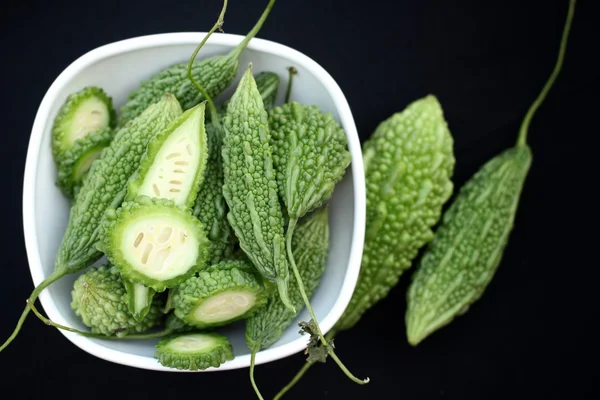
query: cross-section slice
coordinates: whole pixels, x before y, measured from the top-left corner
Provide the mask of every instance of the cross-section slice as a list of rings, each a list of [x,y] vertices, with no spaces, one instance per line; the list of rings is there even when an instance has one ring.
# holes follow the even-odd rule
[[[142,284],[159,292],[177,285],[205,266],[210,245],[202,225],[190,212],[174,205],[172,201],[145,197],[140,197],[136,201],[126,202],[109,219],[105,228],[105,239],[101,248],[109,260],[120,269],[125,279]]]

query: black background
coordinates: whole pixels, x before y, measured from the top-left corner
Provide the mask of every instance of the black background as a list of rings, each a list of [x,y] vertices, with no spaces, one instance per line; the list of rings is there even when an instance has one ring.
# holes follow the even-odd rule
[[[581,185],[574,180],[598,169],[586,166],[583,148],[591,147],[598,130],[595,94],[599,71],[592,58],[598,49],[592,1],[578,2],[563,72],[533,121],[529,134],[534,160],[521,201],[514,230],[498,272],[482,298],[465,315],[412,349],[405,340],[403,317],[408,276],[351,331],[339,335],[336,344],[341,358],[358,376],[370,376],[372,383],[362,388],[348,381],[332,363],[314,368],[286,398],[501,399],[523,395],[533,398],[599,398],[594,385],[600,376],[596,362],[598,351],[593,323],[597,320],[597,251],[583,242],[598,235],[579,226],[592,219],[594,176]],[[310,56],[330,72],[348,98],[362,141],[368,137],[378,122],[430,92],[439,97],[455,141],[456,166],[454,180],[458,188],[483,162],[514,143],[522,117],[540,90],[553,67],[567,9],[567,1],[376,1],[360,2],[308,0],[301,1],[279,0],[258,36],[286,44]],[[15,1],[4,1],[0,15],[2,133],[3,219],[3,304],[0,319],[0,339],[4,340],[12,330],[32,285],[23,241],[21,211],[23,170],[31,126],[40,101],[57,75],[83,53],[110,42],[146,34],[180,31],[206,31],[211,27],[220,9],[219,1]],[[0,355],[0,392],[2,398],[40,398],[55,394],[65,398],[99,399],[136,396],[143,398],[254,398],[245,370],[205,374],[172,374],[138,370],[100,360],[75,347],[56,330],[46,327],[31,315],[18,339]],[[299,355],[256,368],[264,395],[270,398],[304,362]],[[224,32],[246,34],[263,10],[266,0],[230,1]]]

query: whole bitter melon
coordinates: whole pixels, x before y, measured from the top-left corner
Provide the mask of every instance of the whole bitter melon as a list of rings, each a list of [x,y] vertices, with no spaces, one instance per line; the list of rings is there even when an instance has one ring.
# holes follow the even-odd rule
[[[194,206],[193,213],[206,227],[211,246],[210,264],[215,264],[223,259],[231,256],[237,240],[227,220],[228,207],[223,195],[222,188],[224,181],[221,151],[222,147],[221,138],[218,127],[212,122],[207,122],[206,127],[208,150],[208,158],[204,180]],[[277,95],[279,80],[278,75],[272,72],[259,72],[255,77],[258,90],[263,100],[268,106],[274,104]],[[229,98],[222,106],[218,115],[222,117],[230,100]]]
[[[454,186],[451,179],[454,171],[455,159],[453,151],[453,139],[444,118],[442,107],[435,96],[429,95],[411,103],[403,111],[393,115],[379,125],[369,140],[364,143],[362,148],[365,170],[367,205],[365,239],[360,274],[351,300],[344,313],[333,328],[334,332],[350,329],[358,322],[364,312],[386,296],[391,288],[395,286],[403,272],[410,268],[420,249],[434,237],[433,228],[440,218],[443,206],[451,196]]]
[[[436,231],[435,238],[429,245],[417,268],[407,294],[406,330],[409,343],[416,345],[433,332],[452,321],[454,317],[467,311],[468,307],[480,297],[492,278],[499,264],[513,224],[515,211],[531,161],[531,152],[528,145],[511,148],[489,161],[464,185],[444,215],[442,224]]]
[[[223,146],[222,153],[224,176],[223,194],[229,207],[228,220],[239,242],[241,248],[263,277],[277,286],[283,303],[289,308],[293,309],[288,297],[288,285],[289,275],[284,238],[284,221],[278,196],[275,175],[273,168],[267,112],[264,108],[252,74],[251,63],[247,68],[232,97],[223,120]]]

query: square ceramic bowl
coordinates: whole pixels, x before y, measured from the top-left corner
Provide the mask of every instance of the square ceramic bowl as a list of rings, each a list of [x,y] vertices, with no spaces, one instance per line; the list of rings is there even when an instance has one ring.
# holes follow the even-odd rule
[[[48,90],[39,107],[32,129],[26,162],[23,196],[23,212],[25,243],[33,282],[36,286],[53,271],[55,256],[68,221],[69,202],[55,185],[56,171],[51,153],[51,127],[55,116],[68,95],[89,85],[101,86],[112,98],[117,110],[125,102],[127,94],[138,86],[141,80],[175,63],[186,62],[206,33],[171,33],[138,37],[109,44],[95,49],[77,59],[60,74]],[[352,162],[343,179],[336,187],[330,202],[330,252],[327,268],[319,287],[310,301],[324,333],[330,330],[345,310],[356,285],[363,248],[365,217],[365,185],[360,142],[350,108],[344,95],[332,77],[317,63],[298,51],[275,42],[254,38],[240,57],[240,66],[237,79],[228,92],[230,94],[250,61],[255,73],[266,70],[278,73],[281,80],[278,103],[282,103],[288,79],[287,66],[295,66],[298,72],[294,82],[292,100],[315,104],[333,115],[346,131]],[[60,330],[75,345],[93,355],[112,362],[150,370],[175,371],[161,366],[153,356],[156,340],[114,341],[88,338],[72,333]],[[65,277],[41,293],[40,301],[49,318],[58,323],[82,330],[88,330],[70,309],[71,289],[77,274]],[[311,319],[305,309],[280,339],[269,348],[259,352],[256,357],[256,364],[267,363],[305,350],[308,337],[300,335],[297,322]],[[249,367],[250,353],[244,342],[244,321],[220,329],[230,340],[234,349],[235,358],[216,369],[211,367],[208,371]],[[244,38],[239,35],[214,33],[200,52],[197,59],[229,51]]]

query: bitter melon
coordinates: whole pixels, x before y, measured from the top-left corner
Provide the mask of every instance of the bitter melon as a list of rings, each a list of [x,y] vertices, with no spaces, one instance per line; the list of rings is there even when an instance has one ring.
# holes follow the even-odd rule
[[[277,183],[280,195],[285,203],[289,219],[297,219],[320,206],[331,197],[336,184],[341,180],[346,169],[351,161],[351,156],[347,148],[347,138],[344,130],[330,113],[324,113],[316,105],[306,105],[293,101],[274,108],[269,113],[269,127],[271,134],[271,146],[273,150],[273,163],[277,176]]]
[[[125,301],[129,312],[136,320],[140,321],[144,319],[148,313],[153,302],[156,292],[155,290],[142,284],[123,279],[123,283],[126,292]]]
[[[264,278],[277,285],[282,302],[293,311],[288,295],[288,286],[289,274],[284,239],[284,222],[277,192],[277,185],[273,168],[267,112],[265,111],[252,74],[252,66],[249,64],[233,95],[223,119],[223,129],[224,135],[222,152],[224,171],[223,194],[229,207],[228,220],[239,242],[240,246]]]
[[[207,140],[204,123],[205,115],[205,101],[186,111],[176,120],[171,123],[167,129],[159,134],[149,145],[137,171],[129,181],[126,202],[139,196],[145,196],[171,200],[178,206],[189,208],[193,206],[199,189],[204,179],[208,155]]]
[[[262,283],[260,276],[256,271],[251,263],[240,261],[231,261],[227,260],[211,266],[180,284],[175,290],[173,297],[174,313],[188,325],[200,328],[216,327],[226,325],[238,320],[247,318],[265,304],[270,293]]]
[[[134,317],[127,307],[126,302],[127,293],[118,269],[110,264],[104,264],[98,267],[94,267],[78,277],[75,281],[71,294],[71,308],[87,327],[91,327],[91,332],[102,335],[123,337],[138,332],[143,332],[162,323],[164,316],[160,310],[163,301],[159,298],[155,298],[148,306],[148,311],[144,317],[140,319]]]
[[[411,103],[401,112],[395,114],[379,124],[372,136],[363,146],[367,200],[365,239],[360,274],[351,300],[346,310],[333,329],[338,332],[352,328],[369,308],[388,295],[390,289],[396,285],[400,277],[412,264],[420,249],[434,238],[433,227],[440,219],[443,207],[453,192],[454,185],[451,179],[454,171],[455,161],[453,150],[453,140],[440,104],[435,96],[429,95]]]
[[[225,336],[215,333],[184,333],[170,336],[163,339],[157,343],[154,356],[161,365],[180,370],[204,370],[210,367],[216,368],[228,361],[233,360],[233,349],[230,342]]]
[[[212,122],[206,124],[208,151],[208,158],[204,181],[196,199],[193,213],[206,227],[211,244],[210,264],[215,264],[225,258],[230,258],[237,239],[232,230],[227,219],[228,206],[223,196],[222,189],[224,181],[221,151],[222,147],[221,138],[217,125]],[[268,105],[273,105],[277,95],[279,80],[278,74],[266,71],[255,75],[257,87],[263,100]],[[222,104],[218,113],[220,119],[224,114],[230,99]]]
[[[58,176],[57,180],[57,184],[63,193],[69,198],[73,199],[78,192],[86,175],[91,167],[92,163],[100,157],[103,149],[109,145],[115,132],[112,128],[108,127],[92,132],[82,138],[75,141],[71,147],[63,151],[57,161]]]
[[[113,128],[116,121],[115,111],[113,107],[112,98],[108,96],[104,90],[98,87],[90,86],[69,95],[60,109],[54,120],[52,131],[52,149],[53,155],[56,161],[60,159],[63,152],[70,149],[78,139],[84,138],[92,132],[98,131],[107,128]]]
[[[52,131],[52,152],[58,175],[56,183],[64,195],[72,200],[83,176],[89,169],[92,162],[100,156],[101,150],[109,144],[112,139],[116,122],[116,114],[113,107],[112,98],[108,96],[104,90],[91,85],[69,95],[59,110],[53,124]]]
[[[508,150],[488,162],[463,186],[451,205],[444,214],[443,221],[423,256],[413,277],[407,296],[408,307],[406,317],[406,325],[408,340],[412,345],[416,345],[433,332],[450,322],[457,314],[466,312],[469,306],[479,298],[491,280],[500,262],[502,253],[513,225],[516,208],[525,179],[531,163],[531,152],[528,146],[520,146]]]
[[[112,264],[119,268],[125,279],[142,284],[159,292],[178,285],[206,265],[209,243],[202,225],[189,211],[177,206],[170,200],[140,196],[132,201],[126,201],[116,211],[108,212],[104,229],[106,235],[98,246]]]

